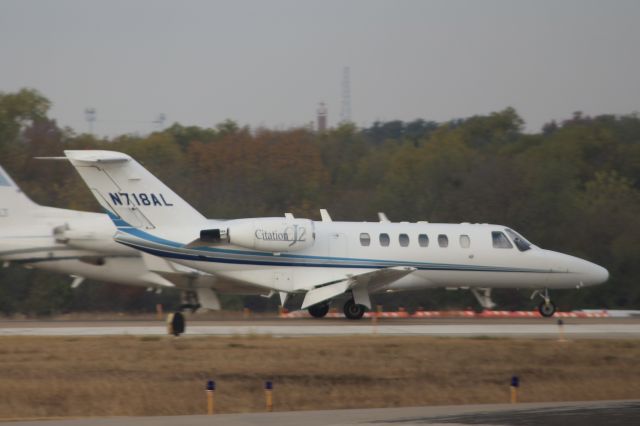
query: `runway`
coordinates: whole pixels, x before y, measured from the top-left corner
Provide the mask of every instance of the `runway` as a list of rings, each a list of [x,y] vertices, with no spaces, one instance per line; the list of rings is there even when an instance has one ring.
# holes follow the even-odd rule
[[[582,402],[475,405],[363,409],[237,414],[226,414],[209,416],[199,415],[189,416],[96,418],[8,422],[2,424],[20,426],[121,426],[133,424],[143,426],[171,426],[175,425],[190,426],[212,425],[241,426],[267,425],[294,426],[300,425],[315,426],[395,425],[399,426],[422,425],[455,425],[532,426],[540,425],[551,426],[571,426],[594,425],[623,426],[635,424],[640,415],[640,401],[604,401]]]
[[[428,336],[455,337],[473,337],[578,338],[640,338],[640,319],[577,319],[565,320],[561,327],[555,319],[495,319],[491,320],[473,319],[399,319],[381,320],[375,325],[369,319],[357,322],[341,319],[290,319],[286,320],[270,319],[255,319],[257,320],[209,321],[189,321],[185,336],[227,336],[260,335],[278,337],[332,336],[349,335]],[[166,325],[161,321],[0,321],[0,336],[114,336],[118,335],[149,336],[167,334]]]

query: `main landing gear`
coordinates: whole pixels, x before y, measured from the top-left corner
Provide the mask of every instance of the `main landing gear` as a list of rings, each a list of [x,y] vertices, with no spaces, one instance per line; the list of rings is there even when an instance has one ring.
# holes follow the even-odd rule
[[[325,303],[321,303],[312,306],[308,308],[308,311],[311,316],[315,318],[322,318],[326,316],[329,310],[329,305]]]
[[[169,314],[167,318],[167,328],[168,334],[176,336],[176,337],[185,332],[186,322],[184,316],[181,312],[174,312],[176,313]]]
[[[343,311],[347,319],[356,320],[361,319],[366,311],[366,307],[364,305],[356,304],[353,299],[349,299],[344,305]],[[319,303],[308,308],[308,311],[311,316],[317,318],[322,318],[326,316],[329,310],[329,303]]]
[[[548,289],[545,288],[544,290],[535,290],[531,297],[532,299],[537,296],[540,296],[543,300],[538,306],[538,310],[540,314],[544,317],[551,317],[555,314],[556,310],[556,305],[552,302],[550,298]]]
[[[365,313],[366,307],[363,305],[356,304],[353,299],[349,299],[344,305],[344,308],[343,308],[346,318],[353,320],[361,319]]]
[[[185,332],[186,326],[186,322],[183,311],[190,310],[193,314],[202,306],[198,301],[198,296],[196,292],[192,291],[184,291],[182,294],[182,301],[178,311],[168,315],[167,320],[167,328],[168,334],[176,336],[176,337]]]

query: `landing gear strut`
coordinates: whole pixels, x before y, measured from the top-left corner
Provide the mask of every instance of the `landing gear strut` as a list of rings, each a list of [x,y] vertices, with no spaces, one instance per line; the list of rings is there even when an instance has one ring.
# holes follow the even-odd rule
[[[361,319],[365,312],[366,307],[363,305],[356,304],[352,298],[345,303],[344,308],[344,313],[347,318],[353,320]]]
[[[192,313],[194,313],[202,306],[198,302],[198,294],[194,291],[182,291],[182,303],[179,308],[180,313],[185,310],[191,310]]]
[[[315,318],[323,318],[328,313],[329,309],[329,305],[325,303],[321,303],[321,304],[314,305],[308,308],[308,311],[311,316]]]
[[[531,297],[532,299],[536,296],[539,296],[544,300],[539,304],[538,309],[539,313],[544,317],[551,317],[555,314],[556,310],[556,305],[551,301],[548,290],[546,287],[543,291],[539,290],[534,291]]]
[[[480,305],[482,309],[479,311],[481,312],[484,310],[489,310],[493,309],[496,305],[491,298],[491,288],[471,288],[471,292],[475,297]]]

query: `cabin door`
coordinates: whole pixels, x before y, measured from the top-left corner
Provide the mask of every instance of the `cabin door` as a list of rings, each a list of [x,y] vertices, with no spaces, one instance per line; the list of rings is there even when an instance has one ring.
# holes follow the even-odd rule
[[[347,239],[344,233],[335,233],[330,235],[329,242],[329,256],[333,258],[338,257],[343,258],[347,257],[348,253]]]

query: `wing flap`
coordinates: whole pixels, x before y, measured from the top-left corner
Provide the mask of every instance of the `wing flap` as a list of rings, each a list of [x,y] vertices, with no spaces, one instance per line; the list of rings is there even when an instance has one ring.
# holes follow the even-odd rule
[[[321,287],[308,291],[305,296],[301,309],[305,309],[309,307],[335,297],[347,291],[349,287],[349,280],[344,280],[339,282]]]
[[[356,303],[365,305],[370,308],[371,304],[369,298],[369,293],[381,288],[413,272],[417,268],[407,267],[391,267],[376,270],[356,275],[351,275],[341,281],[312,289],[306,293],[301,309],[305,309],[316,304],[329,300],[346,292],[347,290],[352,289]]]

